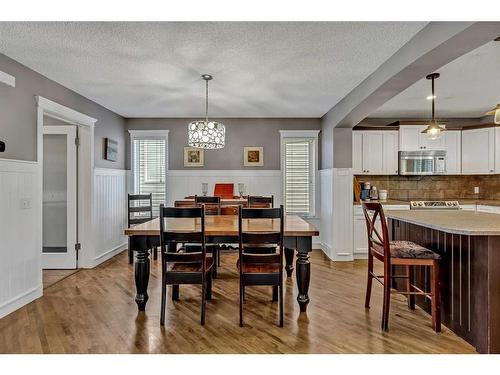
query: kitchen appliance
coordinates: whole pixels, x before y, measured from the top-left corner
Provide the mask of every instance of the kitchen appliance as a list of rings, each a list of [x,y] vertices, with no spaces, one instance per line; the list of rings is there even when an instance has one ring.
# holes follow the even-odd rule
[[[428,151],[399,151],[399,175],[435,175],[444,174],[446,171],[446,151]]]
[[[379,189],[379,200],[387,200],[387,190],[385,190],[381,189],[380,191]]]
[[[458,210],[456,209],[461,209],[458,201],[410,201],[410,209],[453,209]]]
[[[371,200],[378,200],[378,191],[376,187],[377,186],[373,186],[370,190],[370,191],[369,195]]]

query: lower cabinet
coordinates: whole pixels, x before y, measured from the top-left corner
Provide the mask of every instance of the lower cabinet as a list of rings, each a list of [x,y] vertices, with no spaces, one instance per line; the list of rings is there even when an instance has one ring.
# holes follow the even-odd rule
[[[368,244],[367,229],[364,215],[362,209],[361,205],[353,205],[353,255],[354,259],[367,259],[368,255]],[[409,210],[409,204],[404,205],[383,205],[384,210]],[[378,222],[377,228],[381,234],[380,224]]]

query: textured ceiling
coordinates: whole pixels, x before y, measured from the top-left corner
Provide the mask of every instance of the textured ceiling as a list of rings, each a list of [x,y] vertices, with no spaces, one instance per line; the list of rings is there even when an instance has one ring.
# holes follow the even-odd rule
[[[481,117],[498,103],[500,103],[500,42],[491,42],[471,52],[462,56],[436,71],[442,75],[435,81],[436,95],[436,117]],[[369,117],[389,117],[393,118],[424,117],[431,117],[431,102],[425,98],[431,94],[431,82],[424,78],[387,102]]]
[[[215,117],[320,117],[324,114],[426,25],[413,22],[343,22],[195,23],[92,23],[79,23],[0,23],[0,52],[94,101],[126,117],[190,117],[203,115],[204,109],[204,87],[200,76],[203,72],[213,74],[215,78],[210,85],[211,105],[210,114]]]

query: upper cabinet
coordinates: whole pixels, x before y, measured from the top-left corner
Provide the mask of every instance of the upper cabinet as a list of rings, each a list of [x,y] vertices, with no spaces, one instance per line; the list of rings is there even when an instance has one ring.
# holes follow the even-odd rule
[[[490,174],[495,172],[495,128],[479,128],[481,129],[463,130],[462,133],[462,174]]]
[[[369,131],[353,131],[353,143],[352,148],[353,174],[369,174],[373,175],[394,174],[398,174],[398,162],[397,158],[398,148],[398,131]]]
[[[461,153],[461,130],[447,130],[442,134],[443,142],[443,148],[446,152],[446,174],[461,174],[462,170]]]
[[[444,146],[443,137],[439,137],[439,138],[435,140],[431,140],[424,134],[421,132],[428,126],[424,125],[401,125],[399,129],[399,151],[410,151],[433,150],[444,150]]]

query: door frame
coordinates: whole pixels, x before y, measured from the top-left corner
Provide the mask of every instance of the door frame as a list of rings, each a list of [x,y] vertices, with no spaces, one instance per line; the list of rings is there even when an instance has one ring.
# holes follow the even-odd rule
[[[78,136],[77,127],[73,125],[44,125],[43,130],[43,135],[64,135],[67,148],[67,152],[64,156],[66,159],[66,180],[67,184],[66,193],[66,224],[67,228],[66,243],[67,251],[64,253],[42,253],[42,269],[76,269],[78,265],[77,258],[76,245],[78,241],[77,216],[78,211],[77,196],[78,192],[77,185],[77,173],[78,169],[77,154],[78,150],[76,141]],[[42,191],[42,197],[46,194]]]
[[[78,129],[79,139],[79,146],[77,152],[78,163],[77,180],[77,193],[78,191],[77,203],[78,207],[77,224],[78,241],[80,244],[80,250],[78,254],[77,268],[81,268],[90,267],[92,263],[93,246],[92,237],[92,206],[94,159],[94,129],[96,121],[98,120],[41,96],[35,96],[37,107],[37,157],[38,169],[37,184],[40,194],[40,198],[37,203],[38,207],[38,224],[37,243],[39,244],[40,256],[42,256],[42,249],[43,245],[42,238],[43,229],[42,224],[42,203],[41,194],[43,190],[43,119],[44,115],[63,121],[71,125],[76,125]],[[40,270],[42,265],[40,261]]]

